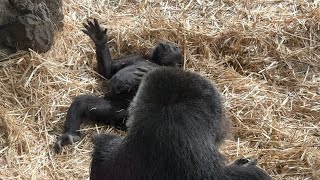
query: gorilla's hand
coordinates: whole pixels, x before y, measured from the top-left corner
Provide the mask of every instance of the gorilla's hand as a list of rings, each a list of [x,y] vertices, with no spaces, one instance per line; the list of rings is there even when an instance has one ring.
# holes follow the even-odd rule
[[[88,20],[87,24],[83,23],[84,29],[81,30],[86,34],[92,39],[96,46],[102,45],[106,43],[107,41],[107,28],[103,30],[103,28],[101,27],[96,19],[94,19],[93,22]]]
[[[138,67],[136,72],[132,73],[135,75],[135,79],[139,80],[140,81],[150,72],[156,68],[152,67]]]

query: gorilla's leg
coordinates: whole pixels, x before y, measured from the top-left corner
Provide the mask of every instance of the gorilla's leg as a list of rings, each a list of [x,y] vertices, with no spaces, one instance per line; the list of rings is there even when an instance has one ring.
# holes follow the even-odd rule
[[[94,121],[102,121],[108,124],[115,124],[112,122],[116,120],[117,112],[110,101],[104,99],[99,97],[87,95],[81,95],[76,97],[68,110],[64,127],[64,131],[63,135],[59,137],[56,143],[54,148],[56,152],[59,152],[62,147],[68,144],[72,144],[76,141],[80,140],[80,134],[78,131],[82,123],[87,120]]]

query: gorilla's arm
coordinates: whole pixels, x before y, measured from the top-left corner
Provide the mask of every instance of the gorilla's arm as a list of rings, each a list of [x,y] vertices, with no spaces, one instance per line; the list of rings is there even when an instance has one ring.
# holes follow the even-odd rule
[[[107,34],[107,29],[104,29],[101,27],[96,19],[94,19],[94,22],[88,21],[87,24],[83,24],[84,28],[82,31],[90,37],[94,43],[96,47],[96,57],[98,65],[98,73],[107,79],[109,79],[117,72],[121,69],[125,67],[133,64],[138,61],[142,61],[146,59],[142,56],[138,55],[133,55],[113,61],[110,53]]]
[[[96,47],[96,57],[98,65],[98,73],[102,75],[106,78],[108,79],[112,76],[111,71],[111,67],[112,61],[110,52],[109,47],[107,35],[107,29],[102,29],[96,19],[94,19],[94,22],[88,21],[87,24],[82,25],[86,28],[82,31],[90,37],[94,43]]]

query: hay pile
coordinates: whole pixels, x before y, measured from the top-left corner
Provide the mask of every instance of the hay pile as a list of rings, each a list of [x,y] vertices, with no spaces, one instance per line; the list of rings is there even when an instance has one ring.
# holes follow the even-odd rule
[[[41,55],[34,52],[23,54],[1,62],[0,77],[0,179],[87,179],[89,174],[90,153],[92,149],[91,135],[96,132],[115,130],[105,126],[83,126],[83,140],[74,147],[65,148],[61,155],[52,154],[52,145],[61,132],[67,109],[75,96],[82,94],[94,94],[103,95],[102,80],[93,70],[95,63],[94,47],[90,41],[80,30],[81,24],[88,17],[97,17],[101,23],[109,28],[110,40],[113,58],[133,53],[144,53],[160,40],[169,40],[179,43],[187,60],[186,69],[199,72],[213,80],[225,96],[228,115],[233,124],[233,134],[222,150],[231,160],[243,156],[258,157],[260,165],[276,179],[320,179],[320,126],[320,16],[319,1],[300,2],[265,1],[238,1],[210,2],[206,0],[137,2],[129,1],[64,0],[65,26],[63,31],[57,36],[54,47],[48,53]]]

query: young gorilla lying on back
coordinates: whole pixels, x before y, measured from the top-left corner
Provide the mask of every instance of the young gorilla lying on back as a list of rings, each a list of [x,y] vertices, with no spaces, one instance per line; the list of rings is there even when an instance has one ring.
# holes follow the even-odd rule
[[[197,180],[204,179],[215,179],[219,180],[228,179],[244,179],[248,180],[261,179],[272,179],[264,171],[256,166],[256,162],[249,159],[239,159],[229,166],[226,166],[219,151],[219,146],[224,140],[229,130],[229,123],[225,117],[220,95],[217,89],[207,80],[199,75],[172,68],[159,68],[150,73],[143,79],[138,91],[129,108],[129,118],[127,123],[128,129],[128,135],[124,138],[117,136],[104,134],[95,136],[93,140],[95,145],[91,167],[90,177],[92,180],[103,179],[134,179],[138,180],[151,179],[155,180],[174,179],[193,179]]]
[[[54,146],[54,149],[57,153],[61,151],[62,147],[68,144],[72,144],[80,139],[80,134],[79,130],[82,123],[89,120],[97,122],[103,122],[109,125],[113,125],[119,128],[124,129],[127,116],[127,109],[132,99],[136,93],[140,84],[141,78],[151,69],[163,66],[167,66],[181,68],[184,63],[182,56],[181,50],[175,43],[169,42],[161,42],[154,48],[151,54],[146,56],[138,55],[132,55],[115,60],[112,60],[109,48],[107,30],[102,28],[96,19],[85,24],[83,32],[91,38],[96,47],[96,56],[98,73],[109,80],[110,91],[105,94],[104,98],[90,95],[83,95],[77,96],[70,106],[67,113],[64,125],[64,132],[57,140]]]

